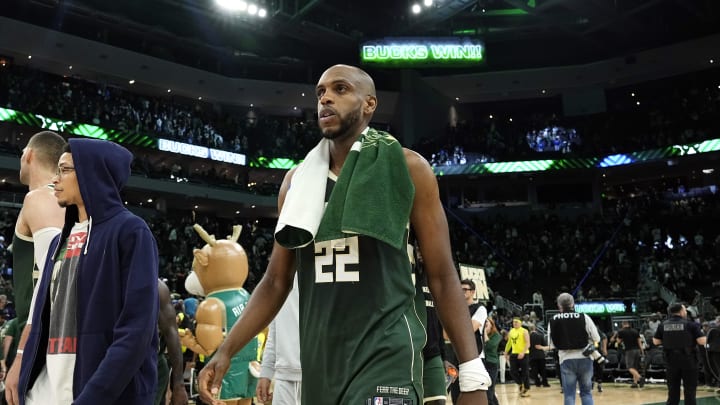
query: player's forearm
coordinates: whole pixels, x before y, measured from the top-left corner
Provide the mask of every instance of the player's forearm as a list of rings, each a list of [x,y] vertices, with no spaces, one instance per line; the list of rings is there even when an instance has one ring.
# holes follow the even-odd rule
[[[176,328],[172,328],[172,331],[168,330],[168,334],[166,340],[168,360],[172,369],[171,376],[172,385],[178,384],[183,385],[184,381],[183,377],[184,367],[182,353]]]
[[[429,277],[428,283],[432,294],[435,299],[438,315],[450,340],[457,355],[460,364],[478,357],[477,344],[474,337],[469,313],[465,302],[461,293],[461,287],[459,281],[454,273],[450,273],[439,277]]]

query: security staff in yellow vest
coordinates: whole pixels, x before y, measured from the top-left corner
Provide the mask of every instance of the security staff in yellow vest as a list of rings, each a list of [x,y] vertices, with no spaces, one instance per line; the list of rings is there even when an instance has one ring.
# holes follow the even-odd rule
[[[684,304],[674,303],[668,307],[669,318],[659,326],[653,339],[654,345],[663,345],[667,366],[666,376],[668,388],[668,396],[667,405],[678,405],[680,400],[680,385],[682,380],[684,391],[684,404],[689,405],[696,405],[696,390],[698,382],[698,365],[696,359],[697,345],[706,345],[706,339],[700,327],[697,323],[687,320],[687,310]]]

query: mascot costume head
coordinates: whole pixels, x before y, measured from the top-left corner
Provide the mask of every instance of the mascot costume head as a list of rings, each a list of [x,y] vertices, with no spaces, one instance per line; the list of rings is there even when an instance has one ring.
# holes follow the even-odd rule
[[[207,297],[197,308],[195,335],[189,329],[180,334],[182,343],[193,351],[203,356],[210,356],[214,353],[234,324],[241,315],[249,298],[249,294],[243,287],[248,275],[248,260],[244,249],[237,243],[242,227],[234,225],[232,237],[218,240],[213,236],[208,234],[200,225],[195,224],[194,229],[207,244],[200,249],[194,249],[193,271],[186,281],[186,289],[193,294]],[[224,378],[218,398],[229,404],[249,404],[255,393],[257,379],[250,374],[249,363],[256,360],[258,343],[256,337],[232,358],[230,368]]]

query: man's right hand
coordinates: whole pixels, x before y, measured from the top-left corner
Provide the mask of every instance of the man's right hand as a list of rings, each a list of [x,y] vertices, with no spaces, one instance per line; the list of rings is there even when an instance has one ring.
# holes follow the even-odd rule
[[[6,376],[5,381],[5,396],[6,400],[9,405],[19,405],[19,398],[18,391],[20,371],[20,367],[22,359],[21,356],[17,356]]]
[[[229,369],[230,363],[230,358],[222,350],[217,350],[210,362],[206,364],[199,374],[198,382],[200,398],[206,403],[214,405],[224,405],[224,402],[217,399],[222,383],[222,379]]]
[[[265,403],[272,400],[272,394],[270,391],[271,380],[264,377],[258,379],[256,390],[256,397],[260,403]]]

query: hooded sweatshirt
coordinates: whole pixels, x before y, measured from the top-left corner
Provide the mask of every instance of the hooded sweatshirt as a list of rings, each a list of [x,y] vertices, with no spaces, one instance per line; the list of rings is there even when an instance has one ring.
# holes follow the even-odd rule
[[[113,142],[87,139],[70,139],[69,143],[81,195],[88,217],[87,235],[77,267],[77,307],[76,314],[77,336],[75,368],[67,371],[73,374],[73,388],[74,404],[152,404],[157,381],[156,358],[158,347],[157,323],[158,307],[158,255],[156,242],[146,223],[126,209],[120,197],[119,191],[129,178],[132,153]],[[49,290],[54,264],[73,226],[79,219],[77,205],[67,206],[64,228],[51,244],[37,293],[36,304],[32,317],[32,328],[23,354],[19,390],[20,403],[25,404],[25,397],[45,365],[48,348],[48,333],[50,313]]]

